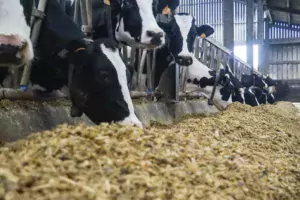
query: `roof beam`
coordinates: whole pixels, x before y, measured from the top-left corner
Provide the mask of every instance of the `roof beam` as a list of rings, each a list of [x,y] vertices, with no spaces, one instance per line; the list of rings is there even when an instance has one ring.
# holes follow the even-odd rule
[[[288,13],[292,14],[296,14],[300,15],[300,10],[291,8],[292,7],[286,8],[279,7],[277,6],[273,6],[267,5],[268,9],[275,11],[285,12]]]

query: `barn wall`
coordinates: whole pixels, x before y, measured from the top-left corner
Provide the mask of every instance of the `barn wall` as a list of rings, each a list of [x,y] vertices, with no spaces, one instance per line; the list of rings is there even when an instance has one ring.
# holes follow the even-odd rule
[[[222,7],[223,3],[223,0],[181,0],[179,10],[181,12],[186,12],[192,14],[196,19],[198,25],[207,23],[212,25],[215,29],[215,33],[212,37],[220,43],[223,44],[223,11]],[[235,0],[234,5],[234,37],[235,45],[246,45],[246,5],[244,1]],[[277,40],[292,39],[300,39],[300,25],[290,25],[286,23],[282,22],[274,22],[269,32],[269,40],[273,41]],[[257,8],[258,7],[254,6],[254,29],[254,43],[257,43]],[[264,33],[264,39],[266,36]]]
[[[181,0],[181,3],[179,9],[180,12],[186,12],[192,14],[196,19],[197,25],[204,24],[211,24],[215,29],[215,33],[212,37],[220,43],[223,44],[223,22],[222,24],[223,18],[223,10],[222,6],[223,4],[223,0]],[[246,7],[245,3],[239,1],[235,1],[234,4],[234,27],[235,43],[238,44],[244,44],[246,40],[246,17],[245,15],[246,11]],[[256,28],[256,16],[253,21]],[[256,33],[255,36],[256,39]]]
[[[269,70],[270,76],[275,79],[280,80],[300,80],[300,44],[277,44],[275,45],[270,45],[269,54],[269,64],[270,62]]]

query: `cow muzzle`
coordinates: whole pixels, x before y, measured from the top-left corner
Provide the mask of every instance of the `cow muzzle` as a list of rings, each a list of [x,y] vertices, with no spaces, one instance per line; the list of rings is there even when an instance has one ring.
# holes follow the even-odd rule
[[[0,64],[21,64],[22,61],[24,56],[23,55],[27,45],[27,42],[24,41],[19,37],[15,35],[0,35]]]
[[[151,45],[158,46],[162,44],[162,39],[164,36],[164,32],[160,31],[157,32],[153,31],[148,31],[146,32],[148,37],[152,39],[150,41]]]
[[[178,65],[183,66],[189,66],[193,64],[193,60],[192,57],[188,56],[177,56],[175,59],[175,61]]]

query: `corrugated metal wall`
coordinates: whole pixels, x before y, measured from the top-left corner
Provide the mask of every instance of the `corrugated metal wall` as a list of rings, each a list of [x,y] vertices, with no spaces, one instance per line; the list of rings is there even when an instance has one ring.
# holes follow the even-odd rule
[[[296,45],[287,44],[285,45],[271,45],[270,48],[270,52],[269,56],[270,60],[269,72],[271,77],[278,80],[300,80],[300,44]]]
[[[180,12],[186,12],[192,14],[196,19],[198,25],[203,24],[211,24],[215,29],[215,33],[212,37],[222,44],[223,42],[223,25],[222,20],[223,16],[222,5],[223,0],[181,0],[181,3],[179,9]],[[236,1],[234,4],[234,18],[235,28],[234,32],[235,38],[235,44],[244,44],[246,40],[246,15],[245,17],[246,10],[246,6],[243,2]],[[256,14],[254,18],[254,24],[256,28]],[[255,36],[256,39],[256,33]]]
[[[192,14],[196,19],[198,25],[208,23],[215,27],[215,33],[212,37],[222,44],[223,42],[223,25],[222,20],[223,16],[222,9],[222,4],[223,0],[181,0],[181,3],[179,9],[180,12],[186,12]],[[234,2],[234,25],[235,45],[246,45],[246,7],[245,3],[238,0]],[[300,25],[290,25],[286,23],[280,22],[275,22],[275,26],[270,29],[269,34],[269,39],[273,40],[276,39],[281,39],[300,38]],[[257,38],[257,10],[255,7],[254,16],[254,35],[255,41]]]

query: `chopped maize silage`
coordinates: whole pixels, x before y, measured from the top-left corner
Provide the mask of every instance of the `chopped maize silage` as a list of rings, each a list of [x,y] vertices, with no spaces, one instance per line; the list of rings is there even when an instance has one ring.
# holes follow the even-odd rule
[[[300,119],[295,110],[286,109],[290,104],[283,103],[276,106],[266,106],[252,107],[233,103],[226,111],[210,117],[198,116],[188,117],[171,126],[156,126],[142,130],[134,127],[104,124],[94,127],[63,125],[54,130],[32,135],[26,139],[12,144],[6,144],[0,148],[0,199],[31,200],[39,199],[63,200],[112,199],[118,200],[141,199],[145,200],[152,199],[160,200],[167,199],[190,199],[220,200],[233,199],[300,199]]]

